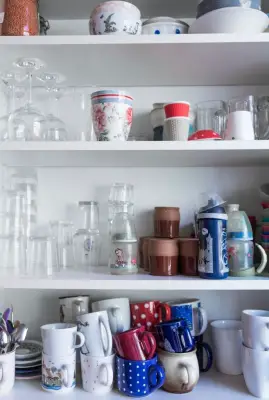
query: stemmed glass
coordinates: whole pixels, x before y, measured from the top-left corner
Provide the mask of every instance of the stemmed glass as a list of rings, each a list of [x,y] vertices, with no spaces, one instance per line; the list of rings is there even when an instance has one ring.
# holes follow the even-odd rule
[[[36,141],[45,140],[46,136],[46,123],[45,118],[41,111],[37,108],[35,106],[32,101],[32,81],[34,72],[44,67],[44,63],[38,59],[32,58],[19,58],[14,63],[15,66],[26,72],[23,80],[27,79],[28,85],[28,100],[24,106],[16,110],[10,115],[8,125],[9,138],[12,140],[19,140]]]
[[[40,75],[36,77],[45,84],[45,87],[49,95],[48,103],[50,109],[48,115],[46,116],[46,120],[47,140],[56,141],[63,141],[67,140],[68,135],[65,124],[59,117],[59,101],[63,94],[64,89],[58,86],[62,82],[66,79],[62,75],[55,73],[49,73],[45,72]]]

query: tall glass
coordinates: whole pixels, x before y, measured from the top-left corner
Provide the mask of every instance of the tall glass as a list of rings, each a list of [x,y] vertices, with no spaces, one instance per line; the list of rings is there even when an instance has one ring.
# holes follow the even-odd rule
[[[60,269],[67,269],[74,268],[74,254],[73,239],[74,227],[73,223],[66,221],[51,221],[50,224],[51,231],[51,235],[54,241],[55,241],[57,254],[58,264]]]
[[[206,101],[197,104],[196,115],[196,131],[207,130],[212,130],[217,133],[222,137],[226,128],[227,118],[227,113],[226,106],[225,102],[221,101]]]
[[[269,138],[269,97],[267,96],[263,96],[258,98],[258,113],[259,133],[259,140],[268,140]]]

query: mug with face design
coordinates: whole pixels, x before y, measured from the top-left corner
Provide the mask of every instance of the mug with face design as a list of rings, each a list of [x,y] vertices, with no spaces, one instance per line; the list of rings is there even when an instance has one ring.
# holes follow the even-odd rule
[[[79,315],[87,314],[89,311],[89,307],[90,297],[88,296],[72,296],[68,297],[61,297],[59,298],[60,308],[60,322],[72,323],[76,323],[76,317]]]
[[[106,357],[112,355],[112,338],[107,311],[100,311],[78,316],[77,321],[79,331],[82,332],[85,337],[85,343],[81,350],[83,354],[92,356],[97,357]]]
[[[97,395],[104,395],[108,393],[112,390],[113,386],[114,369],[115,361],[115,353],[107,357],[93,357],[85,355],[81,353],[81,361],[82,381],[83,389],[88,392]]]
[[[155,325],[163,321],[171,319],[171,312],[170,308],[168,304],[157,301],[148,301],[144,302],[138,303],[133,303],[130,305],[132,324],[133,327],[138,327],[145,326],[146,330],[150,331],[154,331]]]
[[[117,354],[121,357],[126,359],[133,360],[144,360],[151,359],[154,355],[156,351],[156,341],[152,333],[145,330],[145,327],[141,327],[139,328],[135,328],[128,331],[116,334],[113,339]]]

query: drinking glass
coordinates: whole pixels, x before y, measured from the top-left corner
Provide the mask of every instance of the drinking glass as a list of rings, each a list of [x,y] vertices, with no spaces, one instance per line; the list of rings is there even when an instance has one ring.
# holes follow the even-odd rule
[[[84,229],[92,231],[99,231],[99,206],[98,202],[92,201],[80,201],[78,204],[79,208],[78,217],[78,224],[77,222],[78,229]]]
[[[44,65],[40,60],[33,58],[20,58],[15,61],[14,65],[22,70],[24,70],[26,74],[23,79],[27,79],[28,85],[28,100],[24,106],[16,110],[10,115],[8,123],[8,135],[11,140],[34,141],[38,141],[45,140],[46,134],[46,124],[45,117],[39,109],[35,107],[32,101],[32,83],[33,73],[43,67]]]
[[[259,140],[268,140],[269,138],[269,96],[263,96],[258,98],[258,113],[259,133]]]
[[[259,130],[258,109],[258,100],[255,96],[249,95],[251,96],[246,96],[234,98],[228,101],[228,112],[229,114],[236,111],[247,111],[251,113],[252,118],[255,137],[257,139],[259,136]]]
[[[60,269],[66,269],[73,268],[75,263],[74,260],[73,234],[74,230],[74,226],[72,222],[64,221],[51,221],[50,224],[51,231],[51,235],[55,242],[57,254],[58,265]]]
[[[10,235],[12,234],[16,237],[18,237],[26,234],[26,227],[25,198],[24,193],[13,191],[4,191],[2,194],[2,209],[3,213],[1,214],[2,220],[2,226],[5,230],[9,225],[9,232],[6,233]],[[6,223],[4,220],[6,217]]]
[[[72,140],[79,141],[97,141],[96,136],[94,132],[91,115],[91,103],[89,94],[80,92],[75,90],[73,94],[74,105],[74,109],[76,117],[75,126],[75,133],[72,138]]]
[[[218,133],[222,138],[226,127],[227,115],[226,106],[225,102],[221,101],[204,101],[206,102],[201,102],[197,104],[196,114],[197,112],[196,121],[196,131],[205,130],[212,130],[217,133]]]
[[[1,273],[2,275],[13,276],[24,275],[26,272],[26,242],[23,236],[16,237],[8,235],[0,235],[0,245],[1,259],[0,257]]]
[[[120,183],[114,183],[111,188],[110,190],[109,197],[109,203],[132,203],[133,205],[134,197],[134,186],[130,184]]]
[[[63,88],[57,86],[66,79],[61,75],[56,73],[46,73],[46,72],[36,77],[45,84],[45,87],[48,94],[48,99],[49,111],[46,117],[46,140],[55,141],[66,141],[68,136],[68,135],[65,123],[59,118],[59,101],[63,94]]]
[[[56,246],[55,242],[51,236],[31,236],[29,239],[27,249],[27,273],[32,276],[51,276],[59,271],[59,268],[57,263],[57,259]]]
[[[98,230],[92,231],[85,229],[78,229],[74,236],[74,244],[75,264],[78,269],[88,270],[93,267],[97,267],[99,264],[100,249],[101,245],[100,235]]]

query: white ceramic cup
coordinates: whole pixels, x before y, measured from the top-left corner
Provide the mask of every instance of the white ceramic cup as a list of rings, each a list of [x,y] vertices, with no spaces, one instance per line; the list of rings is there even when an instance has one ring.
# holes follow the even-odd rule
[[[188,141],[190,122],[190,118],[186,117],[174,117],[172,118],[167,118],[164,123],[165,129],[166,140],[171,141]]]
[[[260,398],[269,398],[269,382],[268,378],[269,360],[269,351],[265,351],[255,350],[249,348],[242,344],[242,366],[244,378],[247,387],[250,393],[254,396]]]
[[[41,385],[44,390],[49,392],[56,393],[64,393],[72,391],[76,385],[76,351],[71,355],[67,355],[63,357],[57,357],[53,355],[49,355],[42,353],[42,381]]]
[[[104,395],[112,391],[113,385],[114,374],[115,366],[114,368],[115,360],[115,353],[107,357],[92,357],[81,353],[81,363],[82,381],[83,389],[88,392],[93,393],[96,395]]]
[[[258,350],[269,350],[269,311],[261,310],[243,310],[242,313],[242,322],[243,338],[243,342],[247,347]]]
[[[115,299],[112,299],[99,301],[92,303],[92,311],[107,311],[109,320],[110,328],[113,335],[118,332],[122,332],[130,329],[131,324],[130,319],[130,304],[128,298],[119,298]]]
[[[77,327],[75,324],[61,323],[57,323],[53,324],[43,325],[41,328],[41,334],[43,345],[43,352],[48,355],[52,355],[55,357],[61,357],[71,355],[74,353],[75,349],[79,348],[83,346],[85,342],[85,338],[83,334],[77,331]],[[77,337],[79,337],[80,341],[76,346]]]
[[[242,327],[240,321],[228,320],[220,320],[211,322],[213,344],[214,350],[214,354],[216,361],[216,366],[219,371],[225,374],[230,375],[238,375],[242,374],[241,352],[242,342]]]
[[[0,396],[2,396],[6,395],[10,392],[14,385],[15,379],[15,351],[13,351],[8,353],[0,355]]]
[[[106,357],[112,355],[112,336],[109,323],[108,315],[107,311],[103,311],[99,312],[95,312],[83,315],[77,317],[78,328],[80,332],[82,332],[85,337],[85,343],[81,349],[81,353],[95,357]]]
[[[78,315],[82,315],[88,313],[89,311],[89,307],[90,297],[88,296],[72,296],[70,297],[63,297],[59,298],[60,308],[60,322],[71,323],[76,323],[76,318]]]
[[[227,126],[226,131],[224,135],[226,140],[255,140],[255,135],[253,125],[252,115],[250,111],[234,111],[228,115]]]

